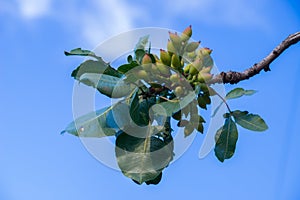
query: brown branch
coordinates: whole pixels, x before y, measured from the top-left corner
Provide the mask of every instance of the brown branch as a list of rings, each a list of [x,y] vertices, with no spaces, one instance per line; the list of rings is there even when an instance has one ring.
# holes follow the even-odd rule
[[[222,83],[226,83],[235,84],[243,80],[249,79],[250,78],[258,74],[263,70],[267,72],[268,71],[270,71],[269,65],[282,53],[288,48],[292,45],[295,44],[300,41],[300,32],[296,32],[296,33],[290,35],[284,40],[266,57],[261,61],[260,62],[255,64],[250,68],[242,72],[231,71],[227,72],[222,72],[219,74],[214,76],[212,80],[208,82],[210,83],[208,84]]]

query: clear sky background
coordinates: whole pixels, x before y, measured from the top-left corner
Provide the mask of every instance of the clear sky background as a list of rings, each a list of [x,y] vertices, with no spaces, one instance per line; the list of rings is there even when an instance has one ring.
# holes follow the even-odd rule
[[[141,27],[161,27],[180,31],[191,24],[194,31],[193,39],[202,40],[202,45],[212,48],[215,62],[220,70],[242,70],[251,66],[262,59],[280,42],[290,34],[300,30],[300,2],[296,0],[229,0],[224,2],[213,0],[132,1],[102,0],[81,1],[77,0],[0,0],[0,75],[0,89],[1,93],[0,110],[0,200],[52,200],[145,199],[257,199],[268,200],[279,199],[300,200],[300,159],[299,155],[300,129],[300,99],[298,82],[300,71],[300,44],[291,47],[271,65],[271,72],[264,72],[247,81],[243,81],[239,86],[260,91],[256,95],[231,102],[233,108],[259,113],[269,125],[269,129],[261,134],[240,129],[236,152],[233,158],[221,164],[215,157],[213,152],[203,159],[197,158],[204,136],[198,134],[192,146],[183,156],[164,171],[163,181],[157,186],[137,185],[120,173],[101,164],[88,153],[79,139],[71,135],[60,133],[72,119],[72,92],[74,81],[70,76],[71,71],[81,63],[83,58],[65,57],[62,51],[80,47],[91,50],[99,43],[118,33]],[[227,85],[228,90],[234,87]]]

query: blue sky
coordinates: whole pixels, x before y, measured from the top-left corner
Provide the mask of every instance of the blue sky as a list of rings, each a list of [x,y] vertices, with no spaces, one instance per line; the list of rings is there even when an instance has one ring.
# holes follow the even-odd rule
[[[242,70],[259,61],[289,34],[300,30],[300,5],[298,0],[257,0],[253,1],[229,0],[223,3],[215,0],[129,1],[112,1],[93,0],[86,2],[75,0],[62,1],[54,0],[1,0],[0,5],[0,34],[1,42],[0,85],[1,97],[0,184],[0,200],[12,200],[109,199],[166,199],[196,199],[300,199],[300,164],[298,156],[300,105],[297,80],[300,73],[300,44],[293,46],[271,65],[271,72],[263,72],[250,80],[242,82],[239,86],[260,91],[256,95],[231,102],[232,108],[248,110],[261,115],[269,125],[269,129],[261,134],[240,129],[236,153],[232,159],[221,163],[215,158],[213,152],[203,159],[198,159],[198,152],[205,136],[198,135],[192,145],[184,155],[164,171],[164,178],[158,186],[137,185],[117,171],[104,166],[89,154],[79,139],[73,136],[59,134],[72,119],[72,93],[74,81],[70,76],[71,71],[82,62],[82,58],[71,58],[63,56],[63,51],[79,47],[92,50],[96,45],[117,34],[134,28],[149,27],[161,27],[180,31],[191,24],[194,31],[193,39],[202,40],[202,45],[212,48],[214,60],[220,70]],[[227,85],[228,90],[234,87]]]

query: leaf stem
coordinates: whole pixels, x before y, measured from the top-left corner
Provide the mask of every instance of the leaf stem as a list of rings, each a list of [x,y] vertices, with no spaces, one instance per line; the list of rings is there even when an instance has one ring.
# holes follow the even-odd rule
[[[222,97],[219,93],[215,91],[216,95],[224,102],[230,114],[231,112],[232,114],[232,112],[225,98]]]

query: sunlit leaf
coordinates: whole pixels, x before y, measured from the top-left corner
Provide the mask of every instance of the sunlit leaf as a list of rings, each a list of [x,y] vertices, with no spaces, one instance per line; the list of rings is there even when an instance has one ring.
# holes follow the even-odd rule
[[[232,99],[241,97],[245,95],[249,96],[257,92],[258,91],[252,90],[246,90],[242,88],[236,88],[227,93],[226,97],[224,98],[228,99]]]
[[[238,139],[238,133],[236,125],[234,121],[230,118],[225,119],[225,124],[218,130],[215,137],[216,143],[214,151],[215,151],[215,154],[219,161],[224,162],[225,159],[228,159],[232,157],[235,151],[236,145],[236,143]]]
[[[144,36],[139,38],[139,40],[135,47],[135,51],[139,49],[145,50],[147,44],[149,40],[150,35],[146,35]]]
[[[69,52],[66,51],[64,52],[66,56],[76,55],[77,56],[95,56],[95,53],[91,51],[87,50],[84,50],[80,48],[75,48],[77,49],[74,49]]]
[[[249,114],[248,111],[243,111],[235,110],[237,111],[233,111],[232,115],[234,116],[235,122],[244,128],[254,131],[259,131],[259,132],[267,130],[268,128],[267,124],[265,122],[259,115],[255,114]]]
[[[164,168],[167,167],[173,158],[173,142],[167,142],[159,138],[154,136],[143,138],[135,137],[125,133],[121,133],[116,140],[116,148],[115,150],[118,164],[123,174],[128,177],[132,179],[139,184],[145,182],[149,184],[156,184],[160,181],[161,177],[161,173]]]
[[[105,95],[112,98],[118,98],[126,96],[130,94],[136,87],[135,85],[127,83],[126,84],[122,78],[107,75],[103,75],[94,73],[85,73],[80,77],[79,81],[89,86],[91,86],[95,88],[100,92]]]
[[[106,119],[108,112],[114,107],[110,106],[112,107],[107,107],[87,114],[80,117],[71,122],[62,133],[67,132],[73,135],[81,137],[98,137],[111,136],[115,134],[115,129],[112,128],[108,126],[106,122]]]
[[[102,60],[95,61],[93,60],[88,60],[84,62],[72,72],[71,76],[78,80],[79,80],[82,75],[86,73],[104,74],[120,78],[120,77],[124,76],[122,74],[113,68],[107,63]]]
[[[118,70],[120,72],[124,74],[129,71],[138,66],[140,65],[135,61],[132,61],[132,62],[128,64],[124,64],[119,67]]]

